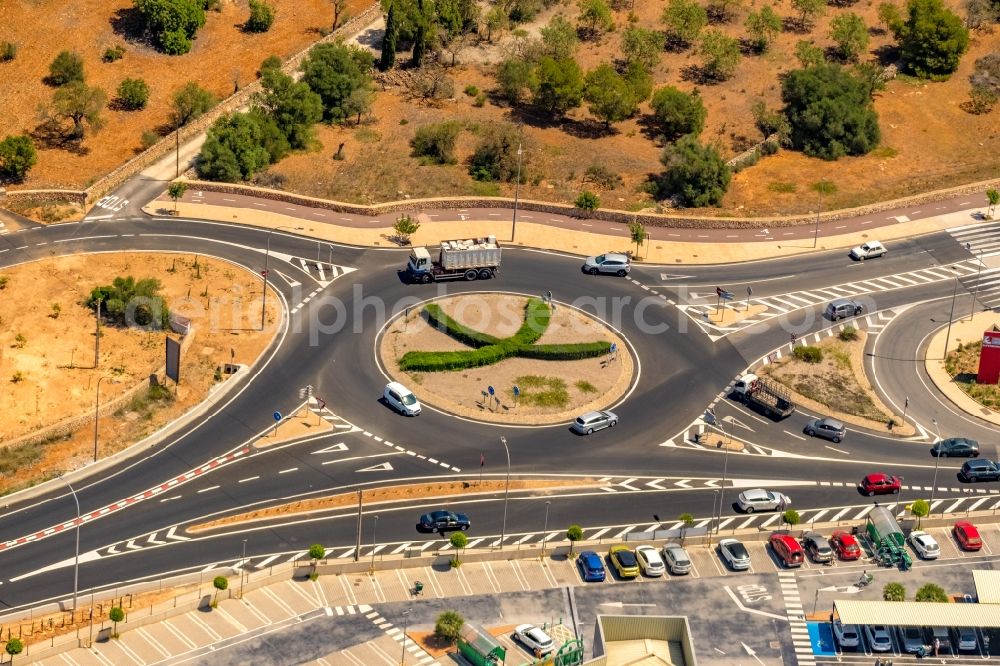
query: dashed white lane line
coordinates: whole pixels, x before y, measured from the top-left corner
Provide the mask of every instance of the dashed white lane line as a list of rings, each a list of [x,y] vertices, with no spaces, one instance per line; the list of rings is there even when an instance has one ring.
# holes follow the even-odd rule
[[[243,483],[259,479],[259,475],[242,479],[239,480],[238,483]]]
[[[213,490],[220,488],[220,485],[215,485],[202,489],[198,490],[197,493],[199,494]]]
[[[294,467],[292,468],[281,470],[277,473],[282,474],[293,472],[298,470],[298,467]]]

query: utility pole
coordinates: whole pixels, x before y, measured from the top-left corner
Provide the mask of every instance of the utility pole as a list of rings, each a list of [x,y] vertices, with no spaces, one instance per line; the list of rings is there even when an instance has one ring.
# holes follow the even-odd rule
[[[955,304],[959,283],[957,275],[955,279],[955,284],[949,317],[948,326],[947,328],[945,345],[942,360],[946,362],[950,341],[950,333],[954,314]]]
[[[500,441],[505,450],[507,461],[507,472],[505,485],[502,530],[500,542],[500,549],[503,550],[503,543],[505,535],[509,487],[510,476],[511,468],[509,450],[505,436],[501,436]]]
[[[94,368],[97,369],[99,365],[99,345],[101,334],[100,328],[101,306],[101,299],[98,297],[96,306],[95,333],[95,347]]]
[[[970,312],[970,322],[974,317],[978,293],[979,284],[983,262],[982,261],[983,250],[981,247],[979,251],[977,274],[977,280],[974,288],[972,306]],[[971,252],[971,244],[966,242],[966,249]]]
[[[519,137],[517,153],[517,162],[515,186],[515,197],[513,210],[511,243],[514,243],[516,232],[516,223],[518,207],[520,181],[521,161],[523,151],[522,148],[521,134],[523,126],[519,126]]]
[[[71,484],[62,476],[58,476],[59,480],[66,484],[70,491],[74,500],[77,512],[76,525],[76,546],[74,564],[74,573],[73,602],[72,609],[75,613],[78,605],[78,590],[79,568],[79,551],[81,519],[80,507],[77,495]]]
[[[353,561],[358,562],[359,560],[361,541],[362,529],[362,511],[363,507],[362,502],[362,491],[360,488],[357,490],[358,496],[357,531],[356,544]]]
[[[240,589],[239,598],[243,599],[244,579],[245,570],[246,554],[246,549],[247,539],[242,539],[242,555],[240,565],[240,574],[241,578],[240,583]]]

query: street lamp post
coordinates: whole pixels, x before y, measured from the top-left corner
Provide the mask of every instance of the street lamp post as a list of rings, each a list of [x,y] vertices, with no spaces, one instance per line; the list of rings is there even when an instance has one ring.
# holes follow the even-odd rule
[[[542,558],[544,558],[547,533],[547,527],[549,512],[551,501],[545,501],[545,513],[543,530],[542,537],[542,549],[541,554]]]
[[[950,333],[954,314],[955,304],[959,283],[958,277],[956,275],[953,293],[946,335],[945,345],[942,360],[946,360],[949,348],[950,340]]]
[[[500,441],[505,450],[507,462],[507,472],[505,484],[504,501],[502,528],[500,543],[500,548],[502,551],[505,535],[509,487],[511,467],[509,451],[505,436],[501,436]]]
[[[979,284],[983,262],[982,261],[983,249],[980,247],[979,254],[977,272],[977,280],[974,288],[972,306],[970,313],[970,321],[973,319],[975,311]],[[966,242],[966,249],[971,252],[971,244]]]
[[[76,525],[76,540],[74,564],[74,579],[73,604],[72,609],[74,612],[77,608],[78,595],[79,565],[79,554],[80,534],[81,516],[80,507],[77,495],[70,483],[62,475],[58,477],[69,488],[75,503],[77,512]]]
[[[266,305],[266,296],[268,284],[268,273],[269,251],[271,235],[276,231],[282,229],[289,229],[299,231],[303,230],[303,227],[282,226],[278,226],[267,232],[267,237],[265,259],[265,264],[262,277],[263,277],[262,311],[261,316],[261,330],[263,330],[265,325]]]
[[[401,656],[400,665],[405,666],[405,661],[407,634],[406,632],[408,624],[408,617],[412,610],[409,608],[403,611],[404,624],[401,645]]]
[[[371,563],[370,567],[373,572],[374,570],[374,565],[376,549],[376,541],[377,523],[379,518],[378,514],[375,514],[374,517],[373,529],[372,546]]]
[[[822,209],[822,195],[823,193],[821,189],[819,192],[820,198],[820,204],[819,209],[816,214],[814,230],[814,243],[813,247],[816,248],[818,244],[818,237],[820,216],[820,212]]]
[[[102,381],[110,378],[107,376],[103,376],[98,379],[97,383],[95,401],[94,426],[94,440],[93,461],[96,463],[98,459],[98,448],[99,436],[98,432],[99,410],[100,388]],[[116,383],[116,380],[112,380],[112,383]]]
[[[935,467],[928,511],[928,515],[934,502],[934,497],[938,475],[939,463],[941,456],[940,448],[935,457]],[[935,445],[937,445],[941,440],[938,424],[936,419],[932,419],[932,424],[934,425],[937,438]]]
[[[239,598],[243,599],[244,581],[245,568],[246,556],[246,549],[247,539],[242,539],[242,554],[240,564],[240,574],[241,578],[240,583],[240,589]]]
[[[724,456],[724,466],[721,486],[720,487],[719,497],[718,518],[716,525],[716,533],[718,533],[721,520],[721,515],[724,504],[724,490],[727,477],[728,463],[728,454],[731,446],[733,426],[735,420],[731,415],[725,419],[729,424],[729,438]]]
[[[519,139],[517,153],[517,161],[515,187],[515,196],[512,220],[512,233],[511,242],[514,243],[516,232],[516,223],[518,207],[520,178],[521,162],[522,152],[523,154],[521,139],[519,134]]]

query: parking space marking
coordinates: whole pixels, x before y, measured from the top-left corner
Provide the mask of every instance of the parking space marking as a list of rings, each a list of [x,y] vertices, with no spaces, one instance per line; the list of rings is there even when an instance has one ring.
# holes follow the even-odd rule
[[[490,562],[483,562],[486,578],[495,593],[500,593],[501,589],[498,578],[497,579]]]

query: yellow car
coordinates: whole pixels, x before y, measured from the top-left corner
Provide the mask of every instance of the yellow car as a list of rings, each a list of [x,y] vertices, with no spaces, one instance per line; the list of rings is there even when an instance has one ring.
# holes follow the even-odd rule
[[[634,553],[627,546],[619,544],[612,546],[609,550],[609,558],[612,565],[620,578],[637,578],[640,573],[639,565]]]

